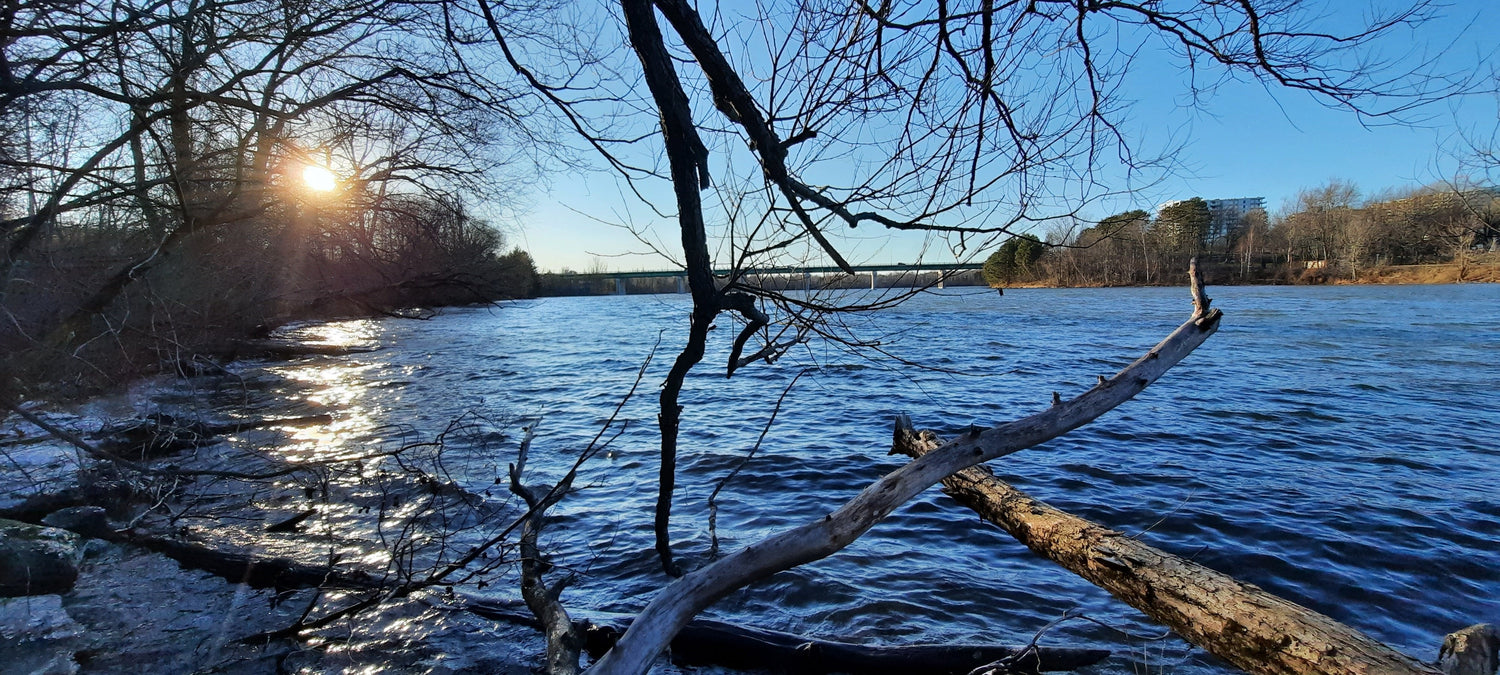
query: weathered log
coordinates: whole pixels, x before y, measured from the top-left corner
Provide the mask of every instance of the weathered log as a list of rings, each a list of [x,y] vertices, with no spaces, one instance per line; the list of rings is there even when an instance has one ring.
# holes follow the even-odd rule
[[[208,424],[204,425],[208,433],[215,435],[238,433],[248,430],[269,427],[295,427],[299,428],[332,423],[334,417],[330,414],[318,414],[284,417],[274,417],[251,420],[243,420],[221,424]]]
[[[798,673],[858,672],[863,673],[968,673],[972,668],[1001,659],[1014,657],[1014,672],[1060,671],[1081,668],[1107,658],[1108,650],[1043,647],[1015,648],[990,645],[919,645],[899,647],[866,646],[703,620],[693,621],[671,645],[674,659],[686,665],[704,665]],[[328,567],[216,549],[195,543],[135,530],[115,533],[108,538],[116,542],[139,546],[175,560],[187,568],[203,570],[234,583],[280,590],[322,587],[381,589],[379,580],[359,572],[332,572]],[[578,632],[584,635],[589,652],[596,658],[612,646],[628,625],[581,620],[574,622]],[[464,604],[464,609],[480,617],[544,629],[533,615],[494,603],[470,598]]]
[[[294,515],[271,524],[264,529],[268,533],[284,533],[297,531],[301,523],[317,513],[316,509],[307,508]]]
[[[865,674],[948,673],[967,673],[975,668],[1009,657],[1012,672],[1049,672],[1073,670],[1095,664],[1109,656],[1109,650],[1047,647],[1009,647],[987,644],[871,646],[815,638],[697,618],[686,626],[670,645],[672,661],[686,666],[711,666],[760,671],[796,673],[825,673],[848,672]],[[574,622],[578,631],[585,637],[585,650],[595,660],[612,648],[631,622],[627,617],[616,621],[595,622],[585,619]],[[463,609],[478,616],[542,630],[542,625],[533,615],[506,604],[468,597]]]
[[[267,557],[217,549],[188,541],[135,531],[113,533],[107,540],[137,546],[171,558],[184,567],[206,571],[233,583],[241,583],[257,588],[271,588],[282,590],[322,587],[361,588],[375,588],[379,586],[378,581],[363,571],[336,571],[325,565],[309,565],[285,558]]]
[[[882,477],[835,511],[816,521],[776,534],[683,577],[657,593],[615,647],[591,669],[601,675],[635,675],[646,671],[651,663],[699,611],[730,592],[760,578],[831,555],[851,543],[910,499],[954,471],[1042,444],[1083,425],[1134,397],[1204,342],[1217,328],[1222,313],[1209,307],[1209,300],[1203,293],[1195,259],[1191,270],[1194,311],[1190,318],[1147,353],[1109,379],[1101,377],[1095,387],[1066,402],[1054,393],[1051,408],[1018,420],[985,429],[978,428]]]
[[[1032,550],[1080,576],[1165,625],[1191,643],[1251,673],[1307,674],[1432,674],[1438,671],[1333,619],[1208,568],[1141,543],[1135,539],[1046,505],[993,476],[988,467],[974,466],[943,479],[943,491],[990,522],[1000,526]],[[904,416],[898,419],[893,452],[919,457],[943,445],[941,439],[930,431],[914,432]]]
[[[107,452],[133,459],[143,459],[163,456],[207,445],[213,441],[213,435],[205,424],[195,420],[179,419],[172,415],[161,413],[151,413],[141,418],[104,427],[90,436],[99,440],[97,447]]]

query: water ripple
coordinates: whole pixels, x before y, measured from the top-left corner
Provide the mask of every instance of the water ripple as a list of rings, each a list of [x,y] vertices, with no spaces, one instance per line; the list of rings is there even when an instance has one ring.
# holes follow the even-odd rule
[[[1500,285],[1444,287],[1212,288],[1226,314],[1220,334],[1135,401],[1058,441],[995,462],[996,472],[1049,502],[1339,618],[1428,660],[1445,632],[1500,616],[1500,511],[1494,486],[1500,483],[1499,312],[1475,309],[1500,307]],[[886,456],[892,416],[905,412],[920,425],[949,431],[1017,418],[1046,408],[1054,391],[1074,396],[1145,351],[1184,318],[1188,304],[1182,289],[1017,290],[1008,293],[928,296],[867,320],[869,335],[904,333],[891,347],[899,356],[955,372],[900,369],[813,344],[771,367],[760,363],[724,380],[727,339],[718,334],[687,385],[674,531],[685,559],[701,562],[708,551],[707,496],[754,446],[782,389],[802,368],[819,367],[795,386],[767,439],[718,497],[718,535],[729,550],[826,513],[902,460]],[[579,481],[588,487],[560,505],[551,533],[558,560],[584,572],[566,600],[599,611],[634,611],[664,582],[651,551],[650,510],[655,499],[655,394],[685,331],[688,305],[682,295],[535,300],[493,309],[461,309],[429,321],[343,322],[301,329],[308,339],[346,339],[384,347],[348,360],[324,359],[271,366],[245,377],[271,395],[306,397],[358,422],[346,434],[306,441],[324,450],[401,423],[429,436],[469,409],[500,419],[545,418],[532,457],[538,471],[557,475],[598,432],[659,337],[663,340],[635,398],[620,413],[626,429]],[[715,605],[714,615],[776,629],[890,644],[974,640],[1022,642],[1065,610],[1078,609],[1117,627],[1147,630],[1144,617],[1042,559],[934,490],[901,509],[843,553],[755,584]],[[1055,639],[1120,646],[1118,633],[1091,624],[1065,626]],[[1228,672],[1210,658],[1179,655],[1174,672]],[[503,448],[508,429],[490,428],[474,448]],[[479,486],[494,482],[492,470],[469,477]],[[503,467],[506,456],[478,463]]]

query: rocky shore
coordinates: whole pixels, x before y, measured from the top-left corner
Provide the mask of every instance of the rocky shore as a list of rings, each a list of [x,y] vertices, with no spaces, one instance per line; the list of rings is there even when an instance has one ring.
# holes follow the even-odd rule
[[[320,518],[276,531],[270,528],[323,498],[307,489],[318,482],[300,471],[258,480],[234,480],[223,476],[267,474],[267,467],[286,467],[285,457],[274,457],[278,437],[340,423],[335,414],[285,404],[253,423],[198,409],[193,434],[163,434],[165,419],[188,419],[185,408],[203,405],[202,395],[224,384],[209,376],[188,381],[160,379],[137,383],[130,391],[68,407],[29,407],[28,414],[160,473],[136,475],[118,470],[14,414],[0,425],[0,518],[0,566],[0,671],[39,674],[137,672],[184,673],[352,672],[529,673],[545,650],[540,635],[528,626],[476,616],[440,587],[381,599],[352,619],[302,631],[294,638],[280,634],[307,617],[368,596],[354,589],[259,586],[251,578],[227,579],[129,541],[132,537],[167,533],[209,551],[328,567],[336,557],[373,556],[372,574],[384,570],[378,545],[357,540],[374,530],[380,507],[353,514],[368,497],[357,484],[323,470],[320,489],[338,492]],[[389,475],[381,498],[420,503],[412,477]],[[136,447],[119,441],[144,430],[159,432]],[[338,529],[351,530],[347,539],[331,536]]]

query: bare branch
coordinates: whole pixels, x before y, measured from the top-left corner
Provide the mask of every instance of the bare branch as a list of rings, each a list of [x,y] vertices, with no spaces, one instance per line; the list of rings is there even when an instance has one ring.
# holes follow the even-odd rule
[[[755,580],[833,554],[850,543],[911,498],[957,470],[1042,444],[1090,421],[1134,397],[1204,342],[1217,329],[1221,313],[1212,309],[1205,317],[1195,315],[1142,357],[1082,395],[1025,418],[967,434],[881,478],[843,506],[822,519],[770,537],[684,577],[662,590],[640,613],[625,636],[592,670],[605,675],[643,672],[692,616],[728,593]]]

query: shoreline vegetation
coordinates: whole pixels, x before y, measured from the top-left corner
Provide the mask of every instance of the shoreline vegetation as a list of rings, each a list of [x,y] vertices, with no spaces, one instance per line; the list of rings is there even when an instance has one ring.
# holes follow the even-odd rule
[[[1236,273],[1237,265],[1229,263],[1205,264],[1205,275],[1211,286],[1340,285],[1428,285],[1466,283],[1500,283],[1500,253],[1474,253],[1461,262],[1455,261],[1417,264],[1372,266],[1346,272],[1324,266],[1310,268],[1304,263],[1267,265],[1269,273],[1245,279]],[[998,289],[1058,289],[1179,287],[1187,285],[1183,280],[1171,277],[1154,280],[1150,283],[1118,283],[1095,279],[1065,281],[1049,276],[990,282],[979,271],[963,271],[944,279],[944,287],[986,287]],[[581,277],[573,274],[545,272],[539,275],[537,297],[596,296],[617,295],[617,286],[603,274]],[[938,274],[934,273],[883,273],[879,278],[879,289],[936,286]],[[814,290],[857,290],[869,288],[869,275],[828,275],[813,282]],[[629,279],[626,284],[626,295],[675,294],[675,281],[670,278],[655,279]],[[782,290],[800,290],[801,279],[779,279]],[[761,278],[759,283],[776,286],[776,278]]]
[[[261,353],[272,331],[291,322],[378,316],[421,318],[435,308],[534,296],[539,275],[526,251],[510,247],[489,224],[469,216],[460,204],[431,199],[386,197],[388,210],[353,218],[325,214],[316,228],[303,221],[266,219],[256,236],[227,238],[208,233],[189,234],[170,252],[129,231],[109,231],[90,227],[62,228],[21,255],[6,275],[0,295],[0,371],[7,373],[0,390],[12,390],[7,398],[77,398],[117,389],[122,383],[158,373],[189,375],[217,372],[235,358]],[[152,259],[149,269],[133,261]]]
[[[1452,262],[1370,267],[1360,270],[1356,276],[1346,277],[1323,274],[1316,274],[1288,279],[1275,277],[1252,280],[1221,279],[1209,285],[1218,286],[1356,285],[1436,285],[1466,283],[1500,283],[1500,254],[1485,254],[1475,256],[1465,263]],[[1128,284],[1086,283],[1064,284],[1048,280],[1031,280],[1017,282],[992,288],[1063,289],[1167,287],[1184,286],[1184,283],[1169,280],[1161,283],[1143,284]]]

